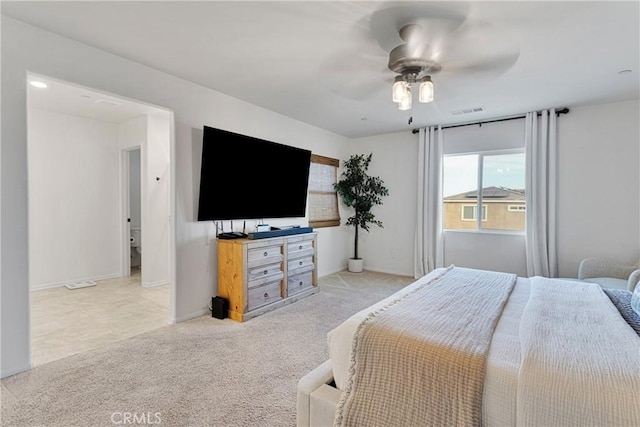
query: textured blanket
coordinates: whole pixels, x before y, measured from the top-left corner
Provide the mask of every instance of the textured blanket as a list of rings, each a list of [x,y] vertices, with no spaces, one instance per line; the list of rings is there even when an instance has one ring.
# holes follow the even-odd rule
[[[521,352],[522,358],[518,380],[517,405],[517,426],[640,426],[640,339],[619,314],[617,310],[598,285],[571,282],[540,278],[531,278],[531,295],[523,313],[520,328]]]
[[[516,275],[454,267],[450,267],[440,276],[368,316],[359,326],[354,338],[349,376],[336,411],[335,426],[463,426],[481,425],[481,403],[487,353],[495,326],[516,281]]]
[[[608,297],[620,313],[624,320],[628,323],[638,336],[640,336],[640,316],[633,309],[631,305],[632,294],[629,290],[603,288],[603,290]]]

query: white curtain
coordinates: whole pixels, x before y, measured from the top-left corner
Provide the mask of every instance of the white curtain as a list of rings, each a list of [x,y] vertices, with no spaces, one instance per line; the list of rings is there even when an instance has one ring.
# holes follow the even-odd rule
[[[527,272],[529,277],[536,276],[557,277],[557,233],[556,229],[557,215],[557,120],[555,109],[541,111],[539,118],[537,112],[526,113],[525,126],[526,173],[526,250]]]
[[[416,232],[414,244],[414,277],[419,278],[436,268],[443,267],[442,207],[442,172],[443,138],[442,127],[420,128],[419,133],[417,205],[416,224]]]

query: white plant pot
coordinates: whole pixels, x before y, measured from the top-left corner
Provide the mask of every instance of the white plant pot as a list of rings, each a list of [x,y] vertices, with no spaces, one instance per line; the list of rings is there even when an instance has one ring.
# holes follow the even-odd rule
[[[359,273],[363,271],[363,259],[361,258],[356,259],[351,257],[348,261],[348,271],[350,272],[354,272]]]

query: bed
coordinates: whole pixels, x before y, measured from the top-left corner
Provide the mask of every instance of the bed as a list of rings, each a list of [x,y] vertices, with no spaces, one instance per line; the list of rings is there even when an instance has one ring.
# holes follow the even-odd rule
[[[435,270],[387,298],[355,314],[328,334],[329,359],[299,380],[297,394],[297,424],[301,426],[398,425],[579,426],[640,426],[640,337],[607,294],[596,284],[538,277],[524,278],[502,273],[449,266]]]

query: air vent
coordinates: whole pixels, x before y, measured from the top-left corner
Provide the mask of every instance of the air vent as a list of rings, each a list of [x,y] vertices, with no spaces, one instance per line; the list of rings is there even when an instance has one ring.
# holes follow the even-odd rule
[[[474,107],[476,108],[471,108],[453,111],[450,113],[453,115],[463,115],[475,113],[482,112],[484,111],[484,107]]]
[[[109,100],[103,99],[98,99],[95,101],[93,101],[97,104],[102,104],[115,107],[121,105],[121,103]]]

